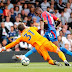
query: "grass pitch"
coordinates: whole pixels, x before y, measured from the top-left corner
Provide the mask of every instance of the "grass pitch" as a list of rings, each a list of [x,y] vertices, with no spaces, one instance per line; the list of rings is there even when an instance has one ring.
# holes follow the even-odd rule
[[[68,67],[64,66],[64,64],[62,62],[63,66],[60,67],[56,66],[50,65],[46,62],[42,62],[40,63],[30,63],[29,66],[22,66],[21,63],[0,63],[0,72],[72,72],[72,66]],[[72,64],[72,62],[69,63]]]

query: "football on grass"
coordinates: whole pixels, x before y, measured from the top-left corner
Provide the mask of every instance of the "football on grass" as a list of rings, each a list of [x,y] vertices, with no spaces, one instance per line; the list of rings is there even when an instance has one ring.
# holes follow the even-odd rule
[[[30,62],[29,58],[26,57],[22,59],[21,62],[23,66],[28,66]]]

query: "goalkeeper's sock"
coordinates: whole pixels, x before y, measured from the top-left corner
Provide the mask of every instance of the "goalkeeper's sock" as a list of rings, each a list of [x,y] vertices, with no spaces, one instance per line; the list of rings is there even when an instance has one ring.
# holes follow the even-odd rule
[[[34,47],[33,49],[29,51],[24,55],[27,57],[33,53],[37,52],[36,51],[36,49]]]
[[[65,48],[61,47],[60,46],[60,50],[66,54],[70,55],[71,56],[72,56],[72,52],[71,52]]]
[[[58,51],[58,55],[64,62],[66,59],[66,58],[64,54],[62,54],[64,53],[60,51],[59,53]]]

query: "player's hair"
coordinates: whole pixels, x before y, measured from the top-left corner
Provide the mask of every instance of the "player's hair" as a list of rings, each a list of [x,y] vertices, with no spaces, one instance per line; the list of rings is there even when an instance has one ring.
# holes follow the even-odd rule
[[[23,31],[25,29],[24,24],[22,24],[22,23],[18,25],[18,30]]]

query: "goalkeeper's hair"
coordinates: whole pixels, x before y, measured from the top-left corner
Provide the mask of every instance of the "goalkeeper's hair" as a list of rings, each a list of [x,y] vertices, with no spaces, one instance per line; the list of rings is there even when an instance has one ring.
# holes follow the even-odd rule
[[[24,24],[22,23],[21,22],[18,26],[18,30],[23,31],[25,28]]]

